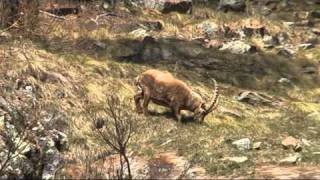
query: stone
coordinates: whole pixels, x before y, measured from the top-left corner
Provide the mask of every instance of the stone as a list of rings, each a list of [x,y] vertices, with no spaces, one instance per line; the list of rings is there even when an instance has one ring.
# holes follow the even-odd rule
[[[68,144],[68,140],[67,135],[60,131],[53,129],[55,130],[50,130],[51,136],[52,134],[52,139],[54,142],[56,148],[60,151],[67,149]]]
[[[188,14],[192,13],[192,0],[144,0],[139,4],[143,4],[144,7],[152,9],[155,9],[163,13],[166,13],[175,12]]]
[[[201,23],[196,25],[196,29],[200,31],[202,33],[208,38],[212,38],[213,37],[218,33],[220,29],[218,24],[214,22],[210,21],[205,21]]]
[[[277,38],[279,43],[282,44],[286,42],[289,38],[289,35],[285,32],[281,32],[277,34],[276,37]]]
[[[47,151],[46,154],[45,162],[46,162],[43,168],[42,177],[42,179],[48,180],[51,179],[55,179],[55,176],[56,172],[59,168],[63,162],[63,160],[59,154],[58,152],[52,151]]]
[[[292,81],[287,78],[281,78],[277,81],[280,83],[285,84],[292,84]]]
[[[96,41],[94,44],[98,47],[104,49],[106,48],[106,44],[100,41]]]
[[[257,150],[261,149],[262,142],[255,142],[253,145],[253,149]]]
[[[216,39],[212,40],[205,41],[205,44],[203,46],[206,48],[212,48],[217,49],[221,48],[223,43],[221,42],[223,41],[215,40]]]
[[[294,148],[295,153],[296,152],[298,152],[302,151],[302,147],[301,143],[298,143]]]
[[[303,73],[308,74],[316,74],[318,71],[316,67],[312,66],[307,66],[303,68],[302,71]]]
[[[162,30],[164,25],[163,26],[163,22],[159,21],[144,21],[142,24],[142,26],[146,27],[148,30],[158,31]]]
[[[284,140],[283,139],[281,143],[284,148],[287,149],[291,147],[293,147],[293,148],[297,146],[299,142],[297,139],[291,136],[286,137]]]
[[[226,50],[231,52],[235,54],[244,54],[250,52],[255,52],[257,51],[256,47],[239,40],[235,40],[237,41],[233,41],[225,43],[222,46],[219,50],[224,51]]]
[[[33,87],[29,85],[25,87],[25,92],[31,94],[33,93]]]
[[[302,138],[301,141],[303,146],[311,146],[311,142],[309,140],[305,139]]]
[[[296,52],[292,49],[287,47],[284,47],[282,48],[278,51],[278,55],[281,55],[286,57],[290,57],[294,55],[295,53]]]
[[[314,34],[319,35],[320,35],[320,29],[314,28],[311,30]]]
[[[311,17],[316,18],[320,18],[320,10],[315,10],[311,12],[310,15]]]
[[[232,142],[232,145],[236,146],[239,150],[249,150],[251,148],[250,144],[251,146],[251,142],[249,138],[245,138]]]
[[[261,104],[262,105],[269,105],[274,106],[281,105],[281,100],[276,99],[268,95],[256,92],[250,91],[243,91],[239,93],[239,94],[236,98],[238,101],[247,103],[253,105]]]
[[[301,161],[301,155],[298,153],[293,154],[295,155],[291,155],[281,160],[280,161],[281,164],[294,164],[300,161]]]
[[[146,30],[142,28],[139,28],[129,33],[129,35],[133,37],[134,38],[138,39],[143,38],[147,36],[149,36],[149,35]]]
[[[313,48],[314,46],[314,44],[310,43],[303,43],[298,45],[299,48],[304,50]]]
[[[222,159],[225,160],[234,162],[239,163],[243,163],[247,161],[249,159],[245,156],[240,156],[238,157],[226,157]]]
[[[278,41],[277,37],[272,36],[268,35],[265,35],[263,38],[264,48],[271,48],[279,44],[279,39]]]
[[[11,33],[4,31],[5,32],[0,32],[0,39],[2,37],[8,39],[12,37]]]
[[[246,1],[244,0],[220,0],[219,3],[218,10],[221,10],[225,12],[232,10],[230,11],[237,11],[244,12],[246,8]]]

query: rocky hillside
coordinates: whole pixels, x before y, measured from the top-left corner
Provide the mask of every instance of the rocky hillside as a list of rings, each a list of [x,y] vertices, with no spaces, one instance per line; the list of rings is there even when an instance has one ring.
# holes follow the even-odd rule
[[[125,6],[122,2],[114,8],[107,2],[101,6],[88,2],[79,6],[72,4],[55,4],[54,8],[42,3],[38,26],[26,37],[18,27],[0,31],[0,178],[12,177],[73,178],[115,178],[119,157],[96,130],[95,115],[90,110],[94,107],[103,108],[109,96],[116,94],[124,100],[122,108],[130,118],[136,120],[134,132],[129,142],[127,150],[133,178],[314,178],[320,178],[320,50],[319,46],[320,22],[319,1],[290,1],[264,0],[254,1],[228,0],[194,2],[183,0],[177,5],[177,1],[168,1],[158,4],[153,1],[133,1]],[[150,116],[137,115],[132,99],[135,93],[134,78],[143,71],[152,68],[168,71],[185,82],[205,99],[211,99],[213,86],[212,78],[217,80],[220,92],[220,102],[217,110],[207,116],[203,123],[195,122],[189,112],[183,112],[183,123],[176,122],[170,109],[150,104]],[[73,11],[63,11],[70,7]]]

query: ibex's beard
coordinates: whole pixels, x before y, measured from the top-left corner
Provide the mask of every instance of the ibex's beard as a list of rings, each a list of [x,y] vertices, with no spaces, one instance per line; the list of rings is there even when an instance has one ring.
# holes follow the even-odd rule
[[[198,122],[203,122],[205,117],[203,114],[199,114],[195,116],[194,115],[194,119]]]
[[[206,115],[205,116],[205,111],[204,110],[200,110],[200,112],[196,112],[194,115],[194,119],[199,122],[203,122]]]

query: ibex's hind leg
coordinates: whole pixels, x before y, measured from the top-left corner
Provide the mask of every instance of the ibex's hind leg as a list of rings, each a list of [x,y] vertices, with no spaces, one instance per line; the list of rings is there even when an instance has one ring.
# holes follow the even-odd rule
[[[148,110],[148,105],[150,101],[150,92],[147,88],[146,90],[145,88],[143,98],[144,99],[143,104],[143,112],[146,116],[149,115]]]
[[[141,92],[137,93],[134,97],[135,104],[136,106],[136,110],[138,113],[142,113],[143,112],[142,109],[140,101],[143,97],[143,93]]]

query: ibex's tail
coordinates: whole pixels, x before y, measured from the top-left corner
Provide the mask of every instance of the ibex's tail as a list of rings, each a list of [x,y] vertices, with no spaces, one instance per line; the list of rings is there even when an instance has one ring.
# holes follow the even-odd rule
[[[219,94],[218,85],[215,79],[212,79],[214,83],[214,89],[213,93],[214,93],[213,97],[210,103],[210,106],[207,108],[206,113],[207,114],[208,114],[214,110],[218,107],[219,99]]]

